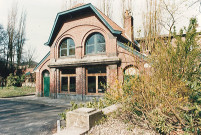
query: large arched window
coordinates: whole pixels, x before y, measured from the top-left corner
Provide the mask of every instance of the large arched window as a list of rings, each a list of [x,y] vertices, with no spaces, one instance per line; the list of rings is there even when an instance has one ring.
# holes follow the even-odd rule
[[[93,54],[100,53],[104,53],[106,49],[105,48],[105,39],[103,35],[99,33],[95,33],[91,34],[87,39],[86,44],[86,50],[85,48],[86,54]]]
[[[63,40],[60,45],[60,57],[67,56],[71,56],[75,55],[75,46],[74,42],[71,38],[67,38]]]

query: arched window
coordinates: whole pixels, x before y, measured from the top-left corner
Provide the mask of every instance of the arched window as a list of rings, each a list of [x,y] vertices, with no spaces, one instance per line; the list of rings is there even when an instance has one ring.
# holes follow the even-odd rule
[[[86,54],[92,54],[101,53],[105,52],[106,48],[105,50],[105,39],[103,35],[99,33],[94,33],[90,35],[87,39],[86,43],[86,47],[85,52],[86,50]]]
[[[132,77],[140,75],[139,74],[139,69],[131,65],[129,66],[127,66],[124,70],[124,81],[129,81]]]
[[[67,38],[63,40],[60,45],[60,57],[67,56],[71,56],[75,55],[75,46],[74,42],[71,38]]]

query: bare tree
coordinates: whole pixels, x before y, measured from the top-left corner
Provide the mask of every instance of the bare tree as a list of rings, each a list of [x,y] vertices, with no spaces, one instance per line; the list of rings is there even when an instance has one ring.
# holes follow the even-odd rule
[[[0,58],[2,58],[5,62],[7,50],[7,38],[8,40],[6,31],[1,24],[0,25]]]
[[[8,43],[7,62],[9,68],[13,68],[14,60],[14,54],[15,50],[14,48],[15,38],[16,30],[17,14],[17,7],[16,5],[12,7],[11,11],[8,15],[7,33],[8,37]]]
[[[21,15],[19,22],[19,25],[16,37],[16,42],[17,40],[16,45],[17,61],[17,68],[18,68],[21,62],[22,54],[22,50],[26,40],[25,36],[26,32],[25,34],[26,22],[26,12],[22,12]]]
[[[23,58],[24,57],[23,59],[24,63],[27,63],[29,68],[34,64],[34,60],[36,59],[36,49],[31,47],[30,47],[26,50],[25,50],[24,54]]]
[[[147,51],[151,52],[155,47],[154,43],[155,37],[156,39],[159,34],[160,36],[161,28],[161,24],[160,26],[161,20],[161,1],[155,0],[150,0],[152,1],[146,0],[146,6],[147,10],[143,15],[144,21],[143,19],[144,33],[144,37],[145,37],[144,41],[144,45],[142,49],[143,51]]]

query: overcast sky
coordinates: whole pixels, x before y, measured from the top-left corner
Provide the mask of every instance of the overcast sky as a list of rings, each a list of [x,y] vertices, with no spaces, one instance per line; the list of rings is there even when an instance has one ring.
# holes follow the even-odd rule
[[[18,14],[20,14],[21,10],[26,10],[27,15],[26,28],[26,36],[27,40],[25,44],[25,49],[30,48],[28,47],[35,48],[36,48],[36,61],[39,62],[46,54],[49,50],[49,47],[45,46],[44,43],[47,42],[50,33],[57,13],[63,10],[65,6],[63,6],[66,2],[66,0],[0,0],[0,24],[1,24],[6,28],[8,13],[11,10],[13,3],[18,3],[18,10],[19,8]],[[147,0],[133,0],[132,4],[133,8],[132,14],[134,18],[134,28],[135,36],[136,34],[139,29],[142,29],[142,18],[143,10],[141,9],[145,9],[145,1]],[[199,11],[199,3],[195,5],[194,5],[190,8],[183,11],[181,12],[185,12],[177,23],[179,27],[187,26],[188,22],[189,22],[189,18],[196,16],[198,20],[199,26],[201,25],[201,14]],[[111,19],[116,22],[116,23],[122,27],[121,18],[118,14],[122,14],[120,10],[115,10],[113,17]],[[97,7],[99,7],[100,3],[100,0],[78,0],[78,2],[85,3],[91,3]],[[112,3],[113,6],[109,8],[120,9],[122,5],[121,0],[113,0]],[[191,2],[196,0],[189,0]],[[125,0],[126,3],[127,0]]]

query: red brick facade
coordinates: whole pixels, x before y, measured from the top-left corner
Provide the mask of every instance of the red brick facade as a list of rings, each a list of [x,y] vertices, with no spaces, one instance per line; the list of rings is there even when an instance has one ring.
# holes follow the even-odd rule
[[[59,98],[62,93],[66,97],[73,96],[77,99],[83,98],[87,99],[87,96],[92,96],[87,92],[86,85],[87,87],[86,74],[86,67],[91,67],[103,65],[106,67],[107,83],[111,86],[115,79],[117,79],[121,82],[123,82],[123,74],[124,70],[127,66],[132,65],[137,69],[142,70],[144,64],[143,60],[136,55],[122,47],[118,45],[119,36],[114,35],[108,27],[102,21],[99,16],[92,11],[85,11],[78,12],[82,15],[77,14],[73,16],[73,13],[68,15],[66,19],[61,19],[62,22],[58,31],[55,35],[52,42],[49,46],[50,46],[50,55],[43,61],[40,64],[35,71],[36,71],[36,91],[39,96],[43,96],[43,72],[47,70],[50,75],[50,96],[55,98]],[[105,53],[99,54],[86,54],[85,49],[86,39],[93,33],[99,33],[103,35],[105,39]],[[61,70],[69,68],[74,68],[76,73],[76,92],[72,94],[68,92],[61,92]],[[60,44],[64,38],[70,38],[74,40],[75,46],[75,56],[60,57]],[[113,22],[108,24],[113,28],[117,27]],[[121,36],[125,38],[123,35],[123,29]],[[98,9],[97,11],[102,15],[102,14]],[[108,18],[102,20],[110,20]],[[97,96],[100,94],[93,94]]]

